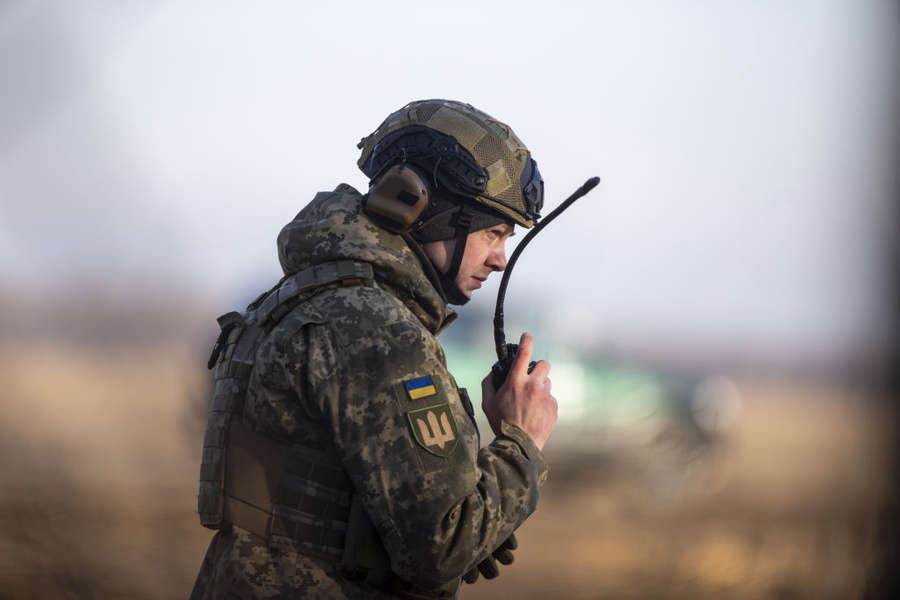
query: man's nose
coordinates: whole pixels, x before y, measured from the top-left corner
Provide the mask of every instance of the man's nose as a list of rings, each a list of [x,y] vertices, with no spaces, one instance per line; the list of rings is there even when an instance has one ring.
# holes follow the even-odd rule
[[[494,270],[499,271],[505,270],[507,263],[507,259],[505,251],[505,246],[502,246],[494,251],[489,255],[487,264]]]

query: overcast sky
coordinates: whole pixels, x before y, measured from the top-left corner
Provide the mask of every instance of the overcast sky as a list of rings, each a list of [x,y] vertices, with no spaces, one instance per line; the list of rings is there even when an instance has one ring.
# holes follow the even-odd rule
[[[727,348],[745,345],[794,352],[848,352],[884,335],[885,268],[898,116],[898,3],[867,0],[537,2],[232,2],[5,0],[0,9],[0,285],[44,293],[100,286],[124,299],[133,289],[165,296],[169,285],[196,285],[221,310],[229,309],[279,278],[274,241],[278,231],[319,190],[367,183],[356,167],[356,143],[388,114],[414,98],[445,97],[467,101],[512,126],[535,155],[547,184],[548,210],[592,175],[601,175],[602,185],[537,237],[517,266],[509,297],[555,308],[561,326],[615,339],[662,337]],[[495,285],[483,290],[476,306],[493,305]]]

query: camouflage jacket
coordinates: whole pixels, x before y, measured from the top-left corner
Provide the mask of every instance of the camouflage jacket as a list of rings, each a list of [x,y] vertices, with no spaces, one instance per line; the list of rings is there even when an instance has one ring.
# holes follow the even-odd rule
[[[454,588],[463,574],[488,556],[534,511],[547,468],[542,455],[527,434],[504,422],[503,434],[481,449],[477,428],[446,365],[444,353],[435,336],[456,316],[425,274],[431,265],[421,260],[402,237],[375,226],[360,210],[360,193],[344,184],[333,192],[319,193],[278,236],[279,257],[286,275],[336,258],[366,261],[374,266],[376,285],[325,289],[296,307],[266,337],[259,348],[244,411],[244,421],[271,438],[326,450],[339,458],[390,559],[390,567],[397,578],[425,589]],[[237,527],[226,527],[214,536],[194,589],[194,598],[392,598],[394,593],[345,577],[338,563],[290,550],[269,548],[264,541]]]

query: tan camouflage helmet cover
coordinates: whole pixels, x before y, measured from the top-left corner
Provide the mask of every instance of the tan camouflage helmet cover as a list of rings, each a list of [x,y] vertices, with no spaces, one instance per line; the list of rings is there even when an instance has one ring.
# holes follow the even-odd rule
[[[475,196],[475,200],[505,215],[521,226],[530,228],[539,214],[543,198],[543,182],[529,151],[508,125],[466,103],[450,100],[433,99],[412,102],[387,117],[375,132],[362,139],[358,147],[363,149],[357,166],[365,172],[375,146],[388,135],[406,127],[423,126],[453,137],[467,150],[488,175],[484,196]],[[524,171],[528,181],[522,182]]]

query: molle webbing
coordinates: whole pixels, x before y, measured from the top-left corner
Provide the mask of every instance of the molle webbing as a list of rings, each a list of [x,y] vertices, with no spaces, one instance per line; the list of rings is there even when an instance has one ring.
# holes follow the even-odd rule
[[[253,476],[254,469],[246,467],[246,460],[261,462],[271,450],[253,442],[244,443],[243,433],[232,433],[245,429],[235,425],[241,421],[258,344],[286,315],[308,297],[326,287],[365,285],[374,285],[374,273],[371,264],[358,261],[343,260],[324,263],[285,277],[277,286],[254,301],[243,314],[231,312],[219,317],[221,332],[210,357],[209,368],[215,367],[215,389],[209,410],[201,462],[198,503],[201,524],[215,530],[228,520],[226,510],[242,519],[247,515],[253,531],[265,531],[274,537],[291,537],[302,543],[315,536],[303,532],[310,522],[321,525],[334,522],[336,531],[346,519],[346,512],[333,508],[319,510],[315,508],[319,499],[327,496],[332,504],[342,505],[343,500],[318,488],[319,484],[341,488],[339,482],[318,478],[317,468],[303,470],[302,461],[311,460],[315,465],[326,464],[299,451],[271,457],[280,461],[281,470],[276,473],[266,466],[264,471],[266,479],[260,490],[267,490],[268,497],[263,501],[255,490],[258,478],[245,485],[239,479]],[[272,522],[261,528],[259,515],[239,503],[275,512]],[[238,439],[236,464],[232,464],[232,437]],[[331,539],[328,544],[317,542],[322,548],[333,548],[338,539]],[[308,485],[296,481],[306,476]]]

